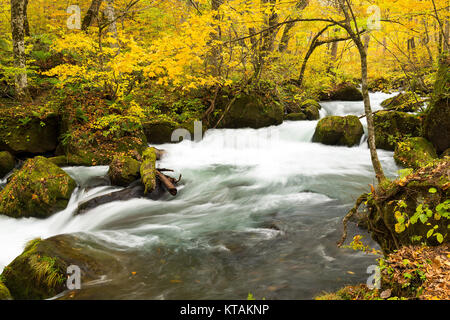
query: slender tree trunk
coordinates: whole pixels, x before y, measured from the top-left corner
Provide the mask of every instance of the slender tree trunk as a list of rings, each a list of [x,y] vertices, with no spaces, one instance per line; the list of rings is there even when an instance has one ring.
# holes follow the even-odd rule
[[[87,12],[85,18],[83,19],[82,26],[82,31],[86,31],[88,27],[90,27],[94,21],[98,16],[102,0],[92,0],[90,7]]]
[[[28,18],[27,12],[28,4],[28,0],[24,0],[24,7],[23,11],[24,21],[24,33],[26,37],[30,36],[30,32]]]
[[[25,8],[26,0],[11,0],[11,26],[12,30],[13,50],[15,66],[16,68],[20,68],[20,71],[16,73],[15,80],[16,95],[21,99],[25,98],[28,94],[28,82],[26,70],[26,66],[25,43],[24,39],[25,35],[24,24],[25,20],[24,13],[26,12]]]
[[[115,39],[115,43],[110,43],[110,47],[113,48],[119,48],[119,44],[118,37],[116,20],[115,13],[114,4],[114,0],[106,0],[107,5],[106,6],[104,13],[106,20],[108,24],[106,30],[109,35]]]

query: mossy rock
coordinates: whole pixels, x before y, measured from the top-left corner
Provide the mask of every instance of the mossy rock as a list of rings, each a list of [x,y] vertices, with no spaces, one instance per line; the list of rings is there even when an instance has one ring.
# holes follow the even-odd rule
[[[140,177],[140,170],[141,162],[138,161],[128,156],[116,156],[111,163],[108,173],[110,180],[113,185],[122,186],[126,187],[131,183],[136,180]]]
[[[428,139],[435,147],[437,152],[440,154],[450,147],[450,107],[449,103],[450,93],[450,73],[449,71],[450,57],[443,58],[437,75],[434,91],[432,97],[432,101],[426,111],[426,115],[424,123],[424,137]]]
[[[109,165],[116,155],[126,155],[138,159],[140,155],[148,146],[147,140],[144,134],[143,130],[138,130],[132,133],[128,133],[121,136],[103,136],[101,131],[88,132],[78,135],[65,146],[59,146],[56,153],[59,158],[52,158],[52,162],[62,165],[81,166]]]
[[[44,157],[39,156],[26,161],[21,169],[14,173],[6,186],[0,193],[0,213],[9,216],[17,218],[28,217],[45,218],[60,210],[66,208],[72,193],[76,186],[76,182],[64,171]]]
[[[344,145],[349,147],[354,146],[359,144],[364,133],[363,127],[357,116],[352,116],[340,117],[338,116],[329,116],[320,120],[316,128],[313,138],[313,142],[317,142],[329,145]]]
[[[441,244],[435,235],[428,237],[428,232],[435,227],[433,234],[440,233],[443,237],[443,243],[448,243],[450,239],[448,229],[449,220],[441,216],[435,216],[437,206],[450,199],[449,178],[450,163],[448,159],[436,160],[412,172],[408,175],[391,182],[378,186],[375,193],[367,200],[369,227],[372,237],[386,253],[394,252],[400,246],[414,245],[424,243],[430,246],[436,246]],[[422,209],[423,216],[412,224],[411,219],[417,212],[418,208]],[[403,219],[403,226],[399,223]]]
[[[255,93],[253,94],[242,94],[237,98],[234,101],[227,112],[226,112],[227,103],[225,102],[220,108],[222,112],[217,117],[214,122],[217,123],[224,111],[226,113],[219,125],[218,128],[252,128],[256,129],[281,124],[284,117],[284,109],[281,103],[267,99]]]
[[[56,149],[58,143],[59,129],[59,117],[56,115],[50,115],[43,119],[33,116],[24,118],[22,117],[16,117],[9,115],[0,115],[0,150],[5,150],[10,152],[15,155],[28,154],[41,154],[53,151]]]
[[[143,127],[148,143],[155,144],[161,144],[168,143],[172,142],[171,139],[173,131],[174,131],[182,126],[178,123],[167,119],[159,119],[155,120],[147,121],[143,122]]]
[[[13,169],[15,165],[15,161],[14,158],[9,152],[5,151],[4,152],[0,152],[0,178],[3,177]]]
[[[155,148],[147,148],[142,155],[142,163],[140,169],[141,180],[145,188],[144,194],[150,193],[154,191],[156,187],[156,152]]]
[[[342,83],[329,90],[328,92],[322,93],[320,95],[321,100],[327,100],[348,101],[363,101],[363,96],[361,91],[354,84],[350,83]]]
[[[422,121],[418,116],[404,112],[392,111],[382,111],[374,114],[375,140],[377,148],[391,151],[395,151],[396,142],[404,140],[406,138],[411,137],[420,136],[421,132],[421,127]]]
[[[320,119],[320,115],[319,111],[321,108],[320,104],[317,101],[313,100],[306,100],[301,104],[301,108],[302,112],[306,115],[308,121],[309,120],[316,120]]]
[[[0,300],[11,300],[12,298],[12,297],[9,290],[4,284],[1,280],[0,282]]]
[[[284,120],[289,121],[300,121],[307,120],[307,116],[303,113],[301,112],[299,113],[292,113],[285,115]]]
[[[420,97],[418,97],[415,93],[411,92],[405,92],[397,95],[382,102],[381,105],[384,109],[387,109],[396,111],[409,112],[415,112],[419,110],[424,104]]]
[[[321,105],[317,101],[310,99],[304,101],[300,104],[294,107],[291,107],[288,111],[288,115],[285,115],[284,120],[290,120],[294,121],[305,120],[319,120],[320,116],[319,110],[321,109]]]
[[[44,240],[38,239],[30,241],[25,248],[22,254],[19,256],[5,268],[1,276],[14,299],[27,300],[48,299],[66,290],[67,268],[72,265],[79,266],[81,273],[81,284],[98,279],[109,272],[120,270],[120,266],[117,260],[108,254],[91,246],[83,245],[79,238],[73,235],[61,235]]]
[[[402,167],[412,168],[416,169],[424,166],[431,162],[438,157],[434,148],[432,144],[424,138],[418,137],[409,138],[404,141],[397,144],[394,155],[394,158],[397,164],[404,166]]]

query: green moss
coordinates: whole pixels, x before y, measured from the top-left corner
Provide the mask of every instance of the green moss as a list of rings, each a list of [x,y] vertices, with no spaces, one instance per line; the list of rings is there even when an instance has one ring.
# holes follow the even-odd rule
[[[361,92],[354,84],[345,82],[347,83],[342,83],[337,85],[328,92],[321,94],[322,100],[329,100],[352,101],[362,101],[363,97]]]
[[[172,134],[175,129],[181,128],[181,125],[178,123],[169,119],[154,119],[156,120],[147,121],[143,123],[144,131],[148,142],[153,144],[157,144],[170,143]]]
[[[76,185],[75,181],[61,169],[54,164],[43,157],[38,156],[32,159],[27,160],[23,166],[19,171],[15,172],[9,182],[0,193],[0,214],[18,218],[25,217],[30,217],[45,218],[57,211],[65,208]]]
[[[420,137],[414,137],[398,143],[394,154],[394,158],[397,163],[405,167],[417,169],[426,165],[438,157],[432,144],[425,139]]]
[[[6,152],[0,152],[0,177],[3,177],[13,169],[15,165],[15,161],[13,156],[8,152],[4,151]]]
[[[140,169],[141,163],[131,157],[127,156],[116,156],[110,164],[110,168],[108,172],[108,175],[113,185],[122,186],[127,186],[131,183],[139,178],[140,174]]]
[[[29,242],[21,255],[20,255],[5,268],[1,276],[4,282],[14,299],[46,299],[54,296],[64,291],[67,274],[67,267],[71,265],[76,265],[80,267],[82,284],[97,279],[102,275],[107,274],[108,269],[117,272],[120,267],[115,259],[102,251],[97,250],[89,246],[80,246],[78,237],[70,235],[61,235],[44,240],[38,239]]]
[[[2,281],[0,281],[0,300],[11,300],[12,298],[12,297],[8,288],[4,285]]]
[[[397,142],[409,137],[421,136],[421,119],[416,115],[395,111],[382,111],[377,113],[374,115],[375,133],[375,139],[377,148],[394,151]]]
[[[59,119],[56,115],[49,115],[44,119],[34,116],[17,117],[13,114],[4,115],[0,115],[0,150],[7,150],[14,154],[20,154],[27,153],[38,154],[56,150],[58,141]]]
[[[318,142],[329,145],[344,145],[350,147],[359,144],[364,133],[362,125],[357,116],[352,116],[343,117],[335,116],[329,116],[320,120],[316,128],[313,138],[313,142]]]
[[[156,185],[156,152],[154,148],[147,148],[142,155],[142,163],[140,169],[141,180],[144,185],[145,189],[145,193],[151,193],[155,189]]]
[[[303,113],[293,113],[285,115],[284,120],[289,121],[298,121],[307,120],[307,116]]]
[[[404,92],[406,93],[401,93],[394,97],[388,99],[382,102],[381,105],[383,108],[397,111],[408,112],[414,112],[418,111],[420,107],[424,104],[420,98],[415,93],[411,92]]]

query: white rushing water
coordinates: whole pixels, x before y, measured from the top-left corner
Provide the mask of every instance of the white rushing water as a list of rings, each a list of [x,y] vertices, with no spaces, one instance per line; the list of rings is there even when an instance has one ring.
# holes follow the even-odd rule
[[[106,186],[89,188],[90,181],[106,176],[107,167],[82,168],[76,167],[66,168],[67,172],[77,180],[79,186],[74,192],[67,208],[47,219],[14,219],[0,215],[0,271],[21,253],[27,241],[39,237],[44,238],[65,233],[82,233],[110,250],[131,256],[128,262],[141,277],[137,283],[122,283],[108,292],[92,289],[85,292],[84,298],[194,298],[242,298],[249,291],[279,298],[311,298],[314,293],[339,287],[349,281],[365,280],[365,268],[374,262],[374,258],[336,248],[335,243],[339,237],[340,221],[360,193],[367,191],[369,183],[375,183],[367,143],[352,148],[327,146],[310,142],[318,121],[299,121],[262,129],[208,130],[200,143],[187,141],[159,146],[167,151],[167,155],[158,165],[162,168],[175,168],[175,175],[183,174],[183,182],[176,197],[165,196],[160,200],[136,199],[105,204],[76,217],[72,214],[79,204],[87,199],[119,189]],[[363,115],[363,102],[327,102],[322,104],[321,115]],[[379,156],[385,170],[389,175],[395,175],[398,169],[390,152],[379,150]],[[379,109],[381,101],[393,95],[377,93],[370,95],[374,110]],[[168,277],[183,279],[182,284],[175,289],[166,284]],[[172,252],[161,259],[155,259],[155,247]],[[346,271],[352,269],[359,272],[354,278]]]

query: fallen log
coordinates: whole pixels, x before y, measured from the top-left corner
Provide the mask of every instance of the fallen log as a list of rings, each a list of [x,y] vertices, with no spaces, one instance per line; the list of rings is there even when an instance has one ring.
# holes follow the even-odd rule
[[[156,175],[157,177],[161,182],[167,191],[173,196],[177,195],[177,189],[174,182],[174,179],[163,174],[157,169],[156,171]]]

